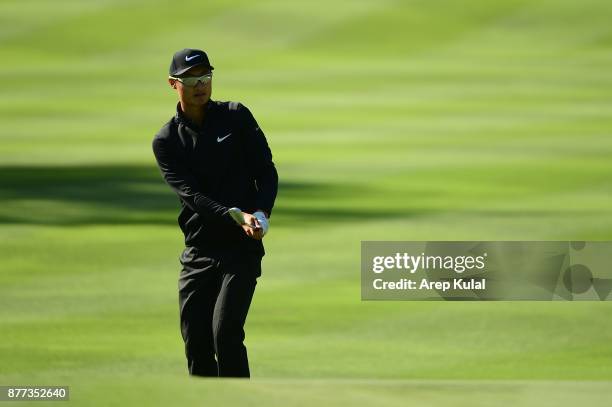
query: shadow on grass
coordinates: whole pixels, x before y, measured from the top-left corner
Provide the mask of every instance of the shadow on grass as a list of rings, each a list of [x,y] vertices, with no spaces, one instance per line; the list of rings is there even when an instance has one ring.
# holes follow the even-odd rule
[[[175,225],[180,206],[178,199],[163,181],[158,169],[153,166],[92,166],[62,167],[52,166],[42,167],[32,166],[26,167],[6,166],[0,168],[2,176],[0,180],[0,223],[15,224],[81,225],[88,224],[144,224]],[[369,192],[363,186],[314,183],[300,183],[284,181],[279,184],[279,192],[273,217],[276,225],[299,221],[311,224],[389,218],[395,215],[376,210],[355,208],[356,203]]]

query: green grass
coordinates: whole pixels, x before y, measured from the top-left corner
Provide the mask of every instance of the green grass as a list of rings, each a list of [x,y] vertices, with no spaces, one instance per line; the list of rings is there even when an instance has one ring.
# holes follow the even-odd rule
[[[0,385],[59,384],[71,386],[72,405],[160,405],[203,402],[213,405],[422,405],[589,405],[612,400],[612,353],[609,303],[510,302],[486,303],[360,302],[360,240],[612,240],[612,77],[612,5],[602,0],[409,1],[263,2],[188,1],[178,6],[170,1],[5,1],[0,4],[0,311]],[[171,54],[183,46],[205,47],[215,66],[214,99],[242,101],[254,112],[272,147],[281,182],[270,235],[266,237],[267,254],[246,328],[253,380],[198,380],[187,377],[178,323],[177,279],[182,238],[176,223],[178,201],[162,181],[151,153],[151,138],[173,113],[176,97],[164,81]]]

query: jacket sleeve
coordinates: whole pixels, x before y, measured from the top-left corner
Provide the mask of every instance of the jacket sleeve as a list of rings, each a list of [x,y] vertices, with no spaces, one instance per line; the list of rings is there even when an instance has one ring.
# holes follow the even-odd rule
[[[278,189],[278,175],[272,158],[272,154],[264,134],[249,109],[240,104],[238,110],[240,114],[240,124],[247,147],[247,161],[255,179],[258,191],[256,202],[257,207],[265,211],[270,217],[274,204]]]
[[[184,203],[193,211],[197,213],[205,219],[222,222],[228,224],[233,224],[233,221],[228,212],[229,208],[222,205],[211,199],[199,191],[198,185],[196,179],[181,161],[168,141],[162,138],[155,137],[152,144],[154,154],[161,173],[165,181]]]

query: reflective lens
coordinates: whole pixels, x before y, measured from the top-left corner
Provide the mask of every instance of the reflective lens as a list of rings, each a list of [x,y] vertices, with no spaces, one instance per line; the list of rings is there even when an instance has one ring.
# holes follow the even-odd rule
[[[212,72],[202,76],[196,77],[176,77],[170,76],[170,78],[178,81],[182,83],[186,86],[193,87],[197,85],[198,81],[202,82],[203,85],[206,85],[212,78]]]

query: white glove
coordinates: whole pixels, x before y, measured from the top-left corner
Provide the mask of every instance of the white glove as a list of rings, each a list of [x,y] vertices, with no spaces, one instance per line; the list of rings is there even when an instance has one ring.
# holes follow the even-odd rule
[[[269,222],[265,215],[262,211],[258,211],[253,214],[254,217],[256,217],[259,223],[262,228],[263,234],[262,236],[265,236],[268,231],[269,227]]]

